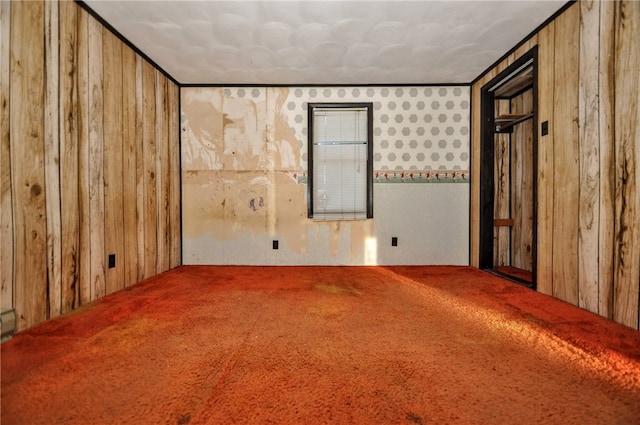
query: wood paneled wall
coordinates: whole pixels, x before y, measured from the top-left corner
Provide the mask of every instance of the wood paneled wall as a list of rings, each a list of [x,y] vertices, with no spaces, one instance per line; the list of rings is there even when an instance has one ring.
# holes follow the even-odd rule
[[[640,250],[640,74],[640,1],[601,2],[587,0],[573,4],[498,65],[476,81],[472,88],[472,133],[471,256],[473,265],[479,265],[479,212],[480,90],[483,85],[533,46],[538,45],[538,123],[549,121],[549,134],[538,138],[537,195],[537,282],[538,290],[634,328],[639,328]]]
[[[1,121],[0,170],[1,184],[0,245],[2,309],[15,308],[19,319],[17,329],[22,330],[180,264],[180,190],[178,86],[123,42],[75,2],[67,1],[2,2],[0,6],[1,47],[0,52]],[[115,267],[108,268],[109,254],[115,255]]]

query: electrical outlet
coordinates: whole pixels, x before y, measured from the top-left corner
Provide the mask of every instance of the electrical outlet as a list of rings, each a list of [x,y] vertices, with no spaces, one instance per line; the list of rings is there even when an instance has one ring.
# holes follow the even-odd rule
[[[392,237],[391,241],[391,245],[394,247],[398,246],[398,238],[396,237]]]
[[[275,250],[279,249],[279,241],[277,240],[273,240],[272,243],[272,248]]]
[[[115,267],[116,265],[116,255],[114,254],[109,254],[108,259],[108,268],[110,269]]]

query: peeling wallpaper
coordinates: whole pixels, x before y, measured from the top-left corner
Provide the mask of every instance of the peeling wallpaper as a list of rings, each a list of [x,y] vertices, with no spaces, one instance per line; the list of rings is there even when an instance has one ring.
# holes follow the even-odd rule
[[[469,87],[448,87],[293,87],[194,87],[181,89],[181,132],[183,183],[183,253],[186,264],[468,264],[468,185],[451,183],[468,183],[469,153]],[[307,218],[307,104],[311,102],[366,102],[374,103],[374,219],[361,221],[319,222]],[[392,252],[378,247],[378,239],[392,235],[405,241],[405,247]],[[440,185],[408,185],[401,190],[387,190],[385,183],[450,183]],[[429,220],[428,225],[407,228],[406,214]],[[281,240],[280,249],[271,251],[271,240]],[[395,217],[382,210],[399,208]],[[451,212],[456,211],[458,220],[450,220]]]

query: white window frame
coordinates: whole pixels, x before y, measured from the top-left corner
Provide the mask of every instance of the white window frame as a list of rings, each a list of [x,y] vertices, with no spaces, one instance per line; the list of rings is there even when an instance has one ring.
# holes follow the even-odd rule
[[[322,221],[335,220],[357,220],[373,218],[373,103],[309,103],[308,108],[308,188],[307,197],[309,218]],[[327,120],[328,114],[335,118],[332,122]]]

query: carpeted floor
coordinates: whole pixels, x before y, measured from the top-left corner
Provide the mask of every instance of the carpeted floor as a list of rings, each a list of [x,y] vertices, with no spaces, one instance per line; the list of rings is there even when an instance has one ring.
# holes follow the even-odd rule
[[[1,346],[1,424],[539,424],[582,424],[615,425],[640,423],[640,333],[492,275],[467,267],[223,267],[187,266],[168,272],[18,335]]]

